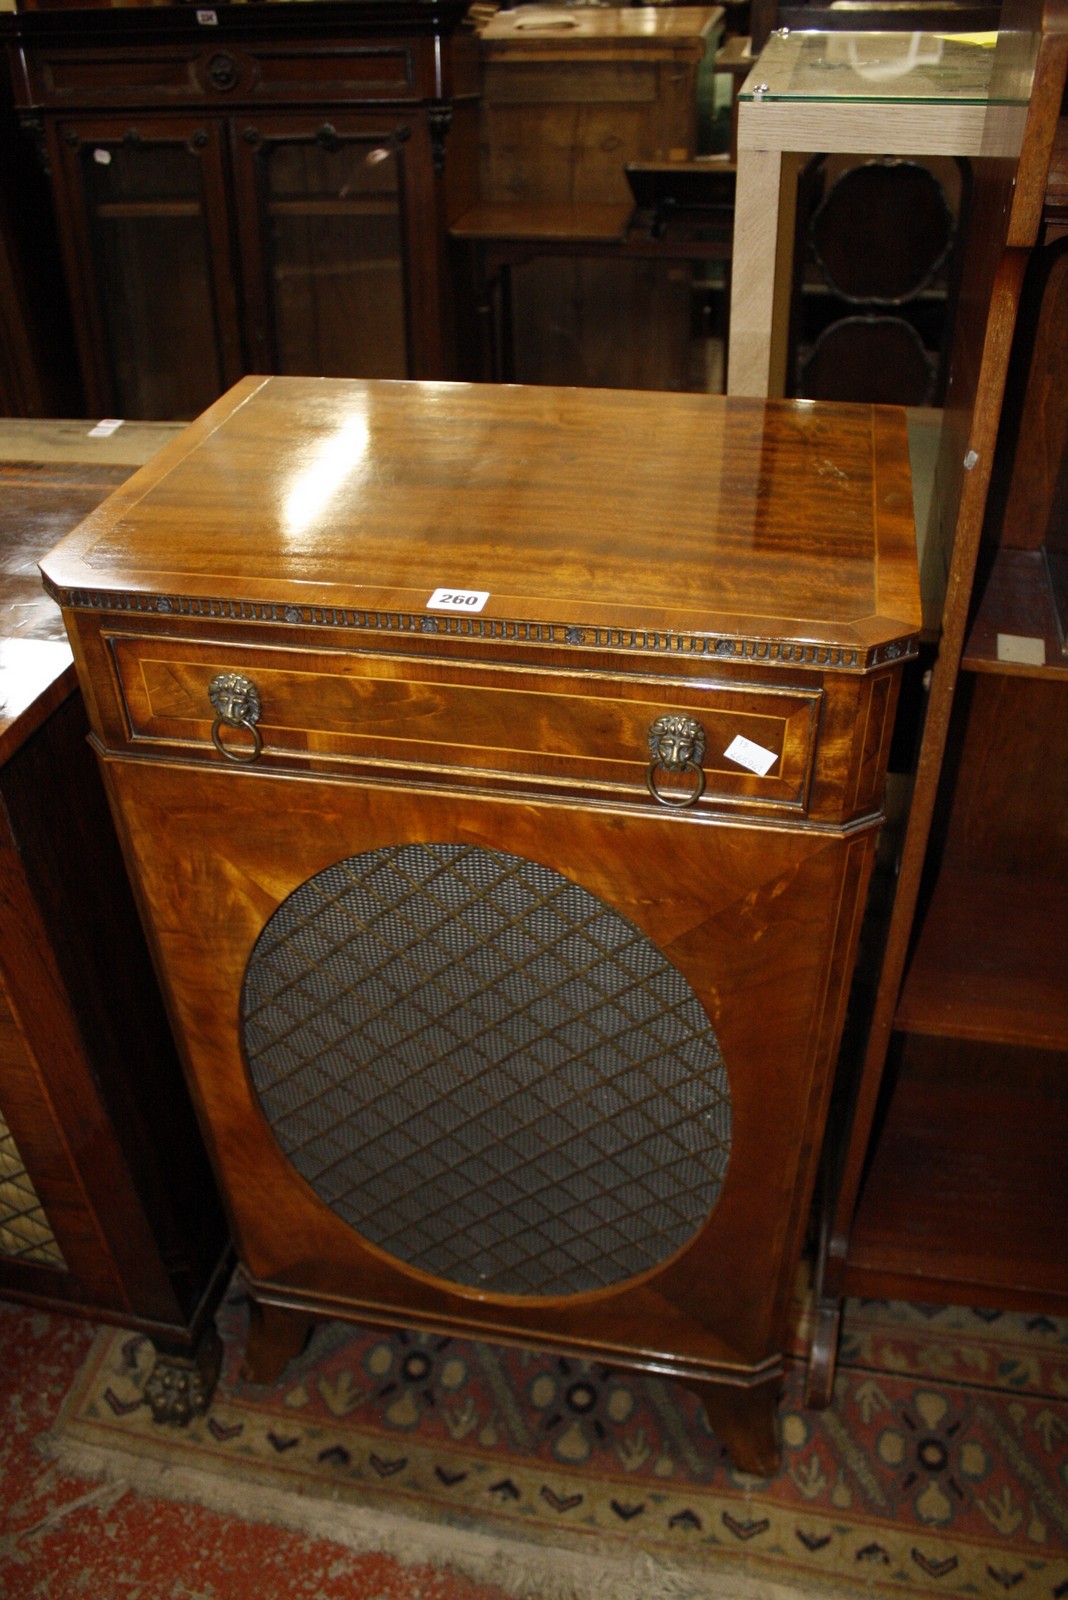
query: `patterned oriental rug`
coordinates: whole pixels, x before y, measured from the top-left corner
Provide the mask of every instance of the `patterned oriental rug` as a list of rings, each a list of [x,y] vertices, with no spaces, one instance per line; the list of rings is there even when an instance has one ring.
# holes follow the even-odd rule
[[[61,1468],[129,1482],[142,1493],[194,1503],[463,1574],[526,1600],[783,1600],[825,1594],[1064,1600],[1068,1597],[1068,1320],[850,1301],[833,1405],[822,1413],[802,1409],[802,1364],[793,1365],[783,1403],[783,1465],[776,1478],[758,1479],[734,1472],[692,1395],[678,1385],[556,1357],[404,1332],[388,1335],[326,1323],[274,1387],[249,1385],[238,1374],[247,1312],[237,1279],[218,1314],[225,1350],[223,1374],[210,1412],[184,1431],[155,1424],[140,1397],[152,1350],[139,1336],[113,1329],[99,1333],[64,1407],[52,1442]]]

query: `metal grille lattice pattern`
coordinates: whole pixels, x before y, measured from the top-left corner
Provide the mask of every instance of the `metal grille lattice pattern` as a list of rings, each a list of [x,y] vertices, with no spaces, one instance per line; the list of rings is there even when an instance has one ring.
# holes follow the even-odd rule
[[[363,1237],[408,1264],[458,1284],[507,1294],[565,1295],[618,1283],[665,1260],[692,1237],[718,1199],[730,1152],[731,1110],[726,1070],[709,1020],[686,980],[641,931],[592,894],[540,863],[479,847],[421,844],[372,851],[345,859],[307,880],[283,902],[265,926],[247,966],[242,997],[244,1045],[256,1093],[283,1152],[320,1198]]]
[[[64,1269],[66,1264],[34,1185],[5,1120],[0,1114],[0,1255]]]

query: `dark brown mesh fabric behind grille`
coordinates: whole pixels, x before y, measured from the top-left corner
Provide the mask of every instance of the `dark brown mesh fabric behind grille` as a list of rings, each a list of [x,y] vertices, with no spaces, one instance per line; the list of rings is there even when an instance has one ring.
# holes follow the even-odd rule
[[[482,848],[430,843],[373,851],[341,861],[300,885],[270,918],[250,958],[243,988],[243,1036],[253,1084],[282,1151],[319,1197],[362,1236],[406,1263],[459,1284],[507,1294],[564,1295],[614,1284],[660,1263],[690,1239],[717,1200],[729,1157],[731,1116],[727,1075],[710,1022],[685,979],[637,928],[587,891],[542,864]]]

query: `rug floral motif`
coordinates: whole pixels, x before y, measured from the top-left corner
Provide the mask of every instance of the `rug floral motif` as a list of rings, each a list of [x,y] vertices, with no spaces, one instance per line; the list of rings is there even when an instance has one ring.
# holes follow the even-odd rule
[[[876,1594],[1068,1600],[1068,1321],[877,1303],[848,1303],[833,1405],[823,1412],[804,1409],[802,1363],[791,1361],[782,1406],[783,1459],[780,1473],[766,1480],[737,1472],[707,1425],[697,1397],[673,1382],[567,1358],[418,1333],[383,1334],[327,1322],[274,1386],[254,1386],[239,1376],[247,1307],[236,1279],[218,1317],[225,1348],[223,1373],[210,1411],[183,1431],[154,1424],[140,1394],[153,1357],[148,1341],[120,1330],[101,1333],[70,1396],[60,1427],[61,1446],[163,1462],[162,1493],[178,1466],[209,1481],[266,1485],[290,1494],[293,1505],[329,1501],[341,1527],[348,1507],[377,1507],[428,1524],[606,1555],[633,1553],[684,1572],[710,1572],[718,1565],[810,1594],[843,1586]]]

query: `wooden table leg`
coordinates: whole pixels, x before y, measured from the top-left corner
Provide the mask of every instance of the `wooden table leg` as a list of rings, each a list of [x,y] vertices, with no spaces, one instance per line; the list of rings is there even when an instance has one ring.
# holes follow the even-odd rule
[[[798,156],[776,150],[740,149],[738,157],[730,304],[730,354],[727,392],[732,394],[781,397],[785,393]]]

